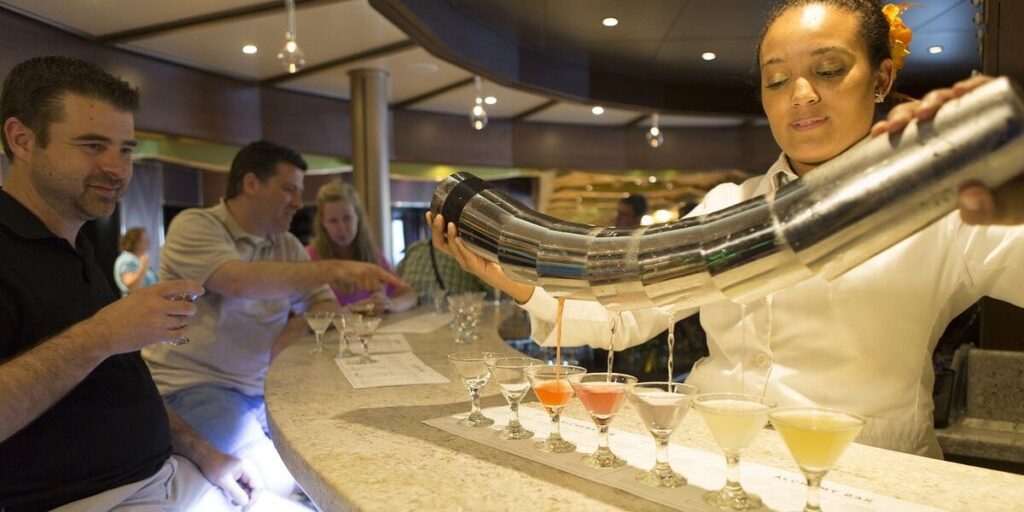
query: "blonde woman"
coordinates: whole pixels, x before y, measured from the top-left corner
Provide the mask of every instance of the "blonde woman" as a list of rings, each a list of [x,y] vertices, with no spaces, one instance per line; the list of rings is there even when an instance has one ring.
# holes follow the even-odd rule
[[[376,244],[366,219],[366,213],[354,189],[337,178],[319,189],[316,201],[317,209],[314,221],[314,239],[306,248],[311,260],[336,259],[362,261],[376,264],[393,273],[391,266]],[[372,292],[342,290],[334,286],[333,291],[341,305],[349,305],[355,310],[375,314],[404,311],[415,307],[417,303],[416,291],[404,283],[400,285],[388,285],[384,291]]]
[[[121,238],[119,244],[121,251],[114,264],[114,278],[122,296],[126,296],[132,291],[155,284],[158,279],[156,273],[150,268],[149,252],[150,242],[146,229],[136,227],[127,230]]]

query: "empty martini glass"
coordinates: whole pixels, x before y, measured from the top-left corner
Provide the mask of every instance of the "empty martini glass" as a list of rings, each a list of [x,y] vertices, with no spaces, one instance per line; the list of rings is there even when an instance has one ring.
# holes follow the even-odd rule
[[[353,332],[358,338],[362,346],[362,354],[356,362],[362,364],[376,363],[378,361],[370,357],[369,344],[382,320],[380,317],[361,317],[354,314],[353,327]]]
[[[333,319],[333,323],[338,333],[339,339],[339,357],[344,358],[357,355],[350,349],[350,338],[353,334],[354,319],[355,315],[348,311],[343,311]]]
[[[758,395],[722,393],[698,394],[694,399],[694,407],[701,413],[713,436],[725,454],[727,470],[726,484],[722,489],[705,493],[702,498],[704,502],[722,510],[754,510],[762,507],[762,500],[757,496],[746,492],[739,483],[739,462],[741,452],[752,442],[768,421],[768,413],[776,404]]]
[[[678,426],[690,408],[693,396],[697,393],[697,388],[691,385],[666,382],[649,382],[628,386],[627,396],[655,440],[656,450],[656,464],[650,471],[636,476],[642,483],[656,487],[679,487],[688,483],[685,478],[672,470],[668,458],[668,448],[670,435]]]
[[[314,312],[307,312],[303,314],[309,326],[315,335],[316,341],[316,346],[309,351],[312,353],[320,353],[324,352],[323,345],[323,337],[325,333],[330,326],[336,314],[328,311],[316,311]]]
[[[616,456],[609,448],[608,434],[609,426],[626,400],[626,388],[637,382],[636,378],[630,375],[618,373],[594,373],[592,374],[576,374],[569,377],[570,384],[598,429],[598,448],[594,453],[583,458],[583,464],[596,468],[617,468],[625,465],[626,461]]]
[[[567,453],[575,451],[576,445],[562,438],[560,434],[560,412],[567,406],[573,395],[573,389],[568,379],[569,376],[586,373],[586,369],[578,366],[539,365],[526,368],[526,373],[532,388],[539,401],[545,408],[551,418],[552,430],[546,440],[535,442],[534,447],[541,451],[549,453]]]
[[[769,418],[776,431],[781,435],[790,452],[806,478],[808,491],[804,512],[817,512],[821,511],[819,491],[821,480],[833,466],[848,446],[857,436],[865,424],[865,418],[839,410],[815,407],[785,407],[769,413]]]
[[[494,354],[487,352],[459,352],[448,355],[448,359],[469,391],[471,400],[471,410],[468,417],[458,422],[460,425],[472,427],[484,427],[492,425],[494,421],[481,413],[479,401],[479,391],[488,381],[491,375],[486,364],[486,360],[495,358]]]
[[[530,385],[525,369],[529,367],[543,364],[541,360],[525,357],[497,357],[484,360],[493,379],[499,386],[501,393],[509,404],[510,410],[509,420],[506,427],[494,433],[497,437],[508,440],[527,439],[533,437],[534,433],[524,428],[519,421],[518,416],[519,404],[529,391]]]

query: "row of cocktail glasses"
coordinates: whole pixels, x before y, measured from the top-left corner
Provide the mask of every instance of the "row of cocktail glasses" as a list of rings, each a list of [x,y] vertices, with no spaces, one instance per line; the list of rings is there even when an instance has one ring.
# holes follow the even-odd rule
[[[608,434],[609,425],[626,401],[630,402],[654,439],[656,448],[656,463],[651,470],[638,475],[638,480],[653,487],[678,487],[686,484],[686,479],[671,468],[668,458],[669,439],[692,405],[699,410],[726,458],[727,475],[725,487],[702,496],[705,502],[721,510],[750,510],[762,507],[761,498],[743,490],[739,482],[739,457],[769,421],[781,435],[808,482],[807,511],[819,511],[818,487],[823,477],[861,430],[865,419],[842,411],[813,407],[775,407],[775,403],[757,395],[719,393],[699,394],[695,386],[668,382],[638,382],[634,376],[618,373],[587,373],[583,367],[550,365],[528,357],[508,357],[486,352],[461,352],[447,356],[470,393],[472,405],[471,413],[459,423],[472,427],[491,426],[494,422],[480,412],[479,391],[492,378],[511,407],[508,424],[494,434],[500,438],[512,440],[532,438],[534,434],[523,427],[518,418],[518,406],[531,388],[550,417],[552,426],[548,437],[533,444],[536,449],[549,453],[570,453],[577,447],[560,435],[560,415],[575,393],[598,429],[598,449],[583,458],[583,463],[593,468],[618,468],[627,462],[616,456],[609,447]]]
[[[376,362],[369,354],[369,345],[382,318],[362,315],[345,310],[339,313],[324,311],[308,312],[303,315],[314,333],[317,343],[310,353],[324,353],[323,338],[326,332],[333,323],[339,334],[339,357],[345,358],[359,356],[354,362],[358,364],[366,364]],[[350,343],[354,340],[358,340],[362,348],[362,354],[357,354],[351,350]]]

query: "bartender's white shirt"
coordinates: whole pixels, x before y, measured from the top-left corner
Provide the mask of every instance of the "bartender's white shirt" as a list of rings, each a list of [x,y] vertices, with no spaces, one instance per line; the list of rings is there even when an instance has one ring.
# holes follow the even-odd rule
[[[697,360],[687,381],[703,392],[740,392],[761,395],[785,405],[817,405],[841,409],[865,416],[868,421],[857,442],[938,458],[942,455],[934,434],[932,392],[934,377],[931,354],[946,326],[958,314],[985,295],[1024,306],[1024,229],[1017,227],[974,227],[963,224],[956,211],[830,282],[817,276],[744,306],[725,300],[700,307],[700,321],[707,333],[710,356]],[[611,343],[618,350],[642,343],[668,327],[669,316],[656,308],[634,310],[612,315],[600,303],[568,299],[563,312],[563,345],[589,345],[606,349]],[[775,189],[796,177],[783,154],[765,175],[749,179],[741,184],[722,184],[711,190],[690,216],[714,212]],[[556,300],[538,287],[524,307],[531,315],[533,338],[544,345],[555,345]],[[676,321],[692,312],[677,314]]]

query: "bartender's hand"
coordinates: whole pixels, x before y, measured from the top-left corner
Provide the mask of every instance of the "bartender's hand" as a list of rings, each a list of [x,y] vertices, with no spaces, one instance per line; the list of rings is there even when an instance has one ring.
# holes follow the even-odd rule
[[[433,246],[442,252],[451,256],[459,264],[462,269],[479,277],[490,286],[499,288],[519,303],[525,303],[532,297],[534,286],[514,281],[504,274],[500,266],[478,255],[468,248],[457,235],[457,229],[453,223],[446,223],[442,215],[433,216],[431,212],[427,212],[426,217],[427,222],[431,225]]]
[[[971,225],[1012,225],[1024,223],[1024,174],[993,190],[980,184],[967,184],[960,189],[959,208],[963,223]],[[901,132],[911,120],[926,121],[932,119],[943,104],[993,80],[990,76],[980,75],[956,83],[952,87],[933,90],[924,96],[922,100],[908,102],[895,106],[890,112],[887,118],[872,126],[871,137]]]

